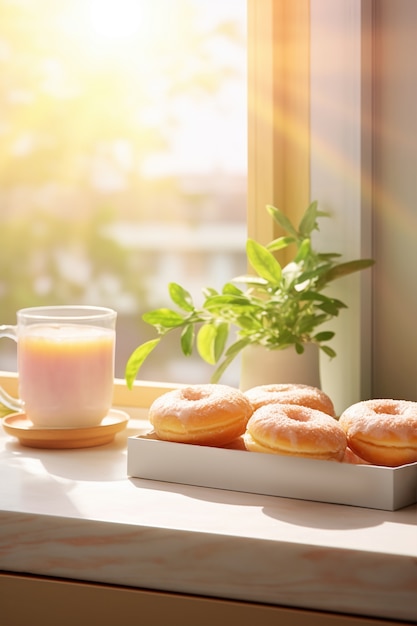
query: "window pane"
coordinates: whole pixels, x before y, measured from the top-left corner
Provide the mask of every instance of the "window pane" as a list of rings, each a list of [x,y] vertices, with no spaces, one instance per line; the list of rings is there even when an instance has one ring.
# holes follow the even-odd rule
[[[1,323],[14,323],[17,308],[54,303],[84,303],[111,306],[119,313],[116,375],[122,378],[129,353],[141,342],[156,335],[140,318],[143,311],[169,304],[167,285],[170,281],[180,282],[199,301],[202,286],[220,288],[225,281],[245,271],[246,201],[246,0],[61,0],[0,0],[0,195],[2,226],[0,233],[0,271]],[[212,370],[198,359],[180,357],[177,337],[154,353],[140,374],[140,378],[186,382],[207,380]],[[0,369],[15,369],[15,346],[3,341],[0,350]],[[229,382],[238,382],[231,370]]]

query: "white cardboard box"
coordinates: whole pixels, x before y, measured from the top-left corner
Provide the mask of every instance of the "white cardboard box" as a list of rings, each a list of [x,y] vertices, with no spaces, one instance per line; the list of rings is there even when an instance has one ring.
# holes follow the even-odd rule
[[[417,463],[394,468],[360,465],[252,452],[242,450],[210,447],[168,442],[156,439],[147,431],[128,438],[128,476],[184,484],[237,491],[340,504],[393,511],[417,502]]]

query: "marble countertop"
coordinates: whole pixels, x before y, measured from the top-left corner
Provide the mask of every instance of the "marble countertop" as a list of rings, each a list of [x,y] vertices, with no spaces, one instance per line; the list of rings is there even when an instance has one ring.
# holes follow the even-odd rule
[[[146,409],[123,408],[131,415],[128,427],[109,444],[95,448],[72,450],[46,450],[24,447],[0,428],[0,570],[43,575],[224,598],[387,618],[417,621],[417,505],[391,512],[204,488],[127,477],[127,437],[136,434],[144,425]]]

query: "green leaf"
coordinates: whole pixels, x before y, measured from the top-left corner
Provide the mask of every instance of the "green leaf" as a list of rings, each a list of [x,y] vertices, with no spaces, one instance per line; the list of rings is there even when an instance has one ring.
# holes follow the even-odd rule
[[[301,237],[306,238],[310,237],[312,232],[317,229],[317,220],[318,212],[317,208],[318,204],[317,201],[313,201],[309,206],[305,212],[299,224],[298,230]]]
[[[168,287],[170,296],[173,302],[177,305],[184,310],[189,312],[194,310],[194,306],[192,298],[189,292],[177,283],[171,282]]]
[[[212,365],[215,364],[215,360],[214,356],[215,348],[214,346],[216,333],[214,324],[209,324],[211,325],[202,326],[198,332],[197,337],[197,349],[200,356],[204,361]]]
[[[336,352],[333,349],[326,345],[321,345],[320,348],[323,352],[331,358],[333,358],[336,356]]]
[[[240,283],[244,283],[248,285],[260,286],[264,286],[268,285],[268,281],[262,278],[257,276],[247,275],[243,275],[232,279],[236,282]]]
[[[161,308],[156,310],[148,312],[143,314],[142,319],[147,323],[157,327],[174,328],[182,325],[185,321],[183,316],[176,312],[166,308]]]
[[[374,264],[374,259],[361,259],[339,264],[331,268],[323,275],[322,280],[326,282],[326,283],[353,273],[359,271],[366,269],[370,267]]]
[[[301,299],[304,301],[317,301],[321,302],[329,300],[329,297],[321,293],[313,291],[306,291],[301,295]]]
[[[229,346],[225,354],[226,354],[227,357],[236,357],[245,347],[251,343],[250,339],[248,338],[244,338],[238,340]]]
[[[217,335],[215,341],[215,360],[217,363],[224,351],[228,337],[230,328],[228,323],[222,323],[217,326]]]
[[[125,378],[128,388],[131,389],[133,385],[136,376],[139,370],[143,363],[150,353],[154,350],[161,340],[161,338],[156,338],[145,343],[136,348],[129,358],[126,365],[125,372]]]
[[[212,365],[214,365],[219,359],[224,350],[225,344],[227,339],[229,327],[227,323],[223,323],[218,325],[212,324],[202,326],[199,331],[197,337],[197,347],[199,354],[203,360]]]
[[[233,295],[242,296],[244,295],[242,291],[237,287],[236,286],[229,282],[224,285],[222,292],[225,295]]]
[[[339,253],[332,252],[329,252],[325,253],[317,253],[317,258],[320,260],[327,261],[331,260],[330,261],[335,258],[340,258],[342,255]]]
[[[298,331],[301,335],[310,334],[314,328],[321,324],[329,320],[329,314],[326,313],[320,314],[315,313],[310,315],[306,315],[304,314],[301,318],[298,323]]]
[[[250,304],[250,300],[241,292],[239,293],[242,295],[218,295],[211,297],[207,298],[204,304],[204,308],[211,312],[224,309],[226,307],[247,306]]]
[[[206,298],[211,296],[218,295],[218,291],[215,289],[210,287],[206,287],[202,289],[202,292],[203,294]]]
[[[260,277],[272,283],[279,283],[281,280],[282,270],[280,265],[271,252],[266,247],[251,239],[248,239],[246,247],[248,259],[251,265]]]
[[[329,268],[329,263],[323,263],[307,271],[301,273],[299,277],[299,282],[310,281],[317,283],[315,287],[316,291],[318,291],[320,286],[322,289],[327,281],[323,278],[327,272]]]
[[[337,301],[329,299],[326,301],[324,301],[318,305],[318,308],[328,314],[335,317],[339,314],[339,309],[341,308],[339,304],[340,301]]]
[[[280,237],[274,240],[267,244],[267,249],[272,252],[274,251],[278,251],[287,247],[291,244],[296,242],[296,239],[293,237],[286,236],[284,237]]]
[[[185,356],[191,356],[194,341],[195,333],[193,324],[188,324],[183,330],[181,334],[180,342],[182,351]]]
[[[288,233],[297,239],[298,239],[298,235],[297,231],[294,227],[291,222],[284,213],[275,207],[271,206],[272,205],[267,205],[267,210],[275,221]]]
[[[236,318],[235,322],[241,329],[248,330],[254,332],[262,328],[262,324],[256,318],[249,315],[240,315]]]
[[[298,249],[295,259],[295,263],[299,263],[301,261],[305,260],[311,253],[311,242],[310,238],[305,238],[301,243]]]
[[[319,333],[318,333],[313,337],[314,341],[318,342],[327,341],[331,340],[335,335],[335,333],[331,331],[323,331]]]

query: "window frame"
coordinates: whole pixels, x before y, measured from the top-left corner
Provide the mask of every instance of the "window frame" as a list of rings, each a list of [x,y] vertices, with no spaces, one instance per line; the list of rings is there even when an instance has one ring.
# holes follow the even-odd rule
[[[247,224],[249,236],[265,244],[277,235],[277,229],[265,212],[266,203],[275,205],[296,221],[308,205],[310,194],[309,56],[310,39],[309,34],[310,0],[298,0],[294,3],[283,0],[247,0],[248,42],[248,183]]]
[[[278,235],[265,213],[264,206],[268,203],[278,205],[295,223],[312,199],[318,199],[321,209],[330,211],[334,219],[328,220],[317,237],[324,250],[330,243],[346,258],[372,257],[372,126],[373,0],[300,0],[290,3],[285,0],[248,1],[248,235],[264,243]],[[337,411],[371,395],[372,321],[372,279],[370,270],[347,278],[332,286],[332,294],[347,303],[348,307],[331,325],[336,334],[334,346],[338,355],[333,361],[321,354],[321,372],[322,386],[333,398]],[[335,109],[349,106],[347,119],[328,119],[320,114],[322,77],[327,81],[327,94]],[[329,159],[329,154],[338,156],[339,166]],[[331,135],[331,123],[337,124],[337,134]],[[323,140],[328,143],[329,153],[323,154]],[[326,53],[320,57],[317,51],[321,45]],[[338,71],[337,60],[346,71]],[[330,29],[327,23],[330,15],[332,22]]]

